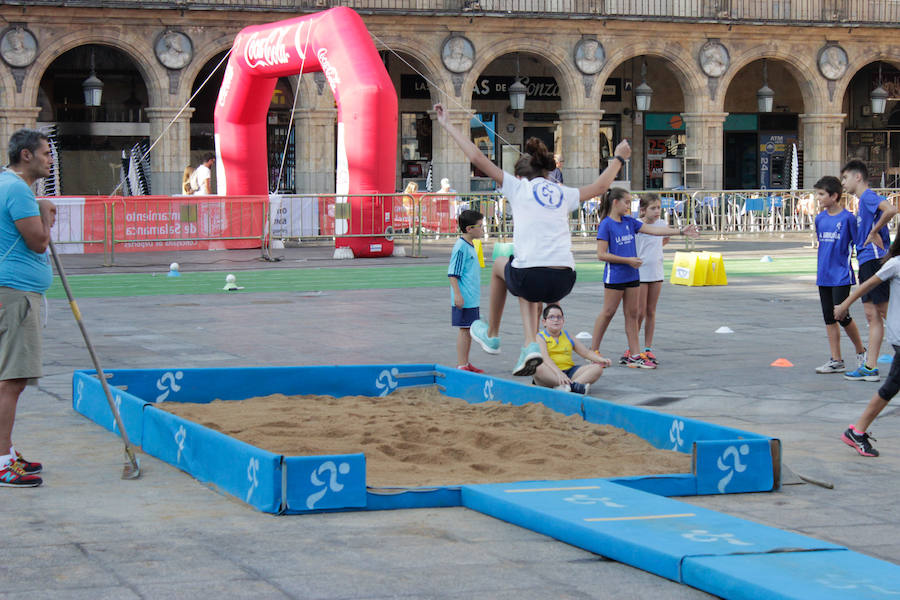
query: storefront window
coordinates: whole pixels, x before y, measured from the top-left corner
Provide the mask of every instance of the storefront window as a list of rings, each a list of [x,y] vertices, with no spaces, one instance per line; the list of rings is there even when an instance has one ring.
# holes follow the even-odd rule
[[[496,146],[493,139],[496,137],[497,113],[477,113],[470,123],[469,126],[471,133],[472,141],[493,163],[497,162]],[[472,167],[472,177],[484,177],[484,173]]]
[[[470,136],[472,141],[492,162],[497,163],[496,143],[496,129],[497,117],[496,113],[477,113],[470,123]],[[493,181],[488,179],[486,175],[473,166],[471,172],[472,180],[472,191],[488,190],[493,188]]]
[[[401,113],[401,171],[404,179],[423,179],[426,175],[428,161],[431,160],[432,148],[432,122],[428,114],[424,112]]]
[[[683,187],[682,168],[681,160],[684,154],[685,138],[684,134],[671,134],[669,135],[646,135],[645,140],[645,189],[673,189]]]

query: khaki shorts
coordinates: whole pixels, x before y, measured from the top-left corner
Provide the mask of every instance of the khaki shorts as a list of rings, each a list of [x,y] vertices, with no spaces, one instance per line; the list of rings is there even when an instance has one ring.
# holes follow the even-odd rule
[[[0,286],[0,380],[21,379],[34,379],[42,376],[41,318],[41,309],[42,301],[41,294]]]

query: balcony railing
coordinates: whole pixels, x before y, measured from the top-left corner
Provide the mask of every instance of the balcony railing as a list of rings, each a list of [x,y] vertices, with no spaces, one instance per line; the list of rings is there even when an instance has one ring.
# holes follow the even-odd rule
[[[579,18],[630,19],[696,22],[761,23],[847,26],[862,25],[900,28],[900,0],[138,0],[4,0],[4,5],[168,9],[201,10],[238,10],[285,12],[310,12],[340,6],[347,6],[365,14],[404,14],[512,16],[555,18]]]

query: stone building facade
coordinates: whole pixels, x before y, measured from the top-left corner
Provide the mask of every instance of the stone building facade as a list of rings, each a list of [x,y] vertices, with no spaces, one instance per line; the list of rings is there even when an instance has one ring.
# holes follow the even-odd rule
[[[685,184],[693,188],[787,187],[783,166],[794,143],[799,153],[803,187],[809,187],[822,175],[835,174],[849,156],[860,156],[873,164],[873,177],[900,178],[900,23],[762,22],[687,17],[677,22],[609,17],[569,18],[562,14],[433,10],[372,10],[360,11],[398,89],[399,107],[397,190],[409,180],[424,180],[423,166],[431,161],[436,181],[446,176],[458,192],[487,188],[439,126],[432,127],[433,102],[444,102],[458,128],[467,128],[497,163],[507,169],[527,135],[538,135],[565,157],[565,183],[578,186],[595,178],[619,139],[631,139],[635,154],[623,183],[637,189]],[[266,11],[262,5],[204,11],[189,1],[167,9],[168,3],[134,2],[132,7],[92,9],[90,1],[68,8],[38,1],[0,6],[5,25],[0,35],[0,140],[22,126],[58,125],[64,194],[109,193],[117,181],[116,162],[121,151],[135,140],[158,141],[151,153],[153,193],[178,193],[183,169],[209,148],[212,107],[223,67],[217,67],[242,27],[294,17],[312,9]],[[318,74],[306,74],[278,86],[282,115],[270,116],[270,123],[292,123],[290,189],[298,193],[334,191],[336,107],[329,88]],[[89,56],[104,87],[101,109],[84,108],[79,83],[89,75]],[[518,74],[529,89],[524,111],[509,111],[508,87]],[[758,113],[756,93],[763,83],[763,68],[775,96],[773,113]],[[871,115],[869,94],[881,82],[891,95],[884,115]],[[637,112],[634,91],[644,80],[653,89],[649,111]],[[10,46],[15,36],[27,36],[23,56]]]

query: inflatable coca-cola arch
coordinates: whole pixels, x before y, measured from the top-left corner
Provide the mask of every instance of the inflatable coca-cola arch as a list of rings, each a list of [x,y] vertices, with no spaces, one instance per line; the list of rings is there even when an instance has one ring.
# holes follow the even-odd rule
[[[236,37],[226,69],[215,109],[215,138],[217,158],[217,184],[220,195],[268,194],[266,135],[266,116],[273,90],[279,77],[317,71],[324,73],[334,95],[338,109],[335,224],[336,248],[349,247],[356,257],[386,256],[393,252],[393,242],[388,240],[391,203],[365,194],[393,193],[395,183],[398,102],[396,92],[382,61],[361,18],[351,9],[339,7],[311,15],[243,29]]]

